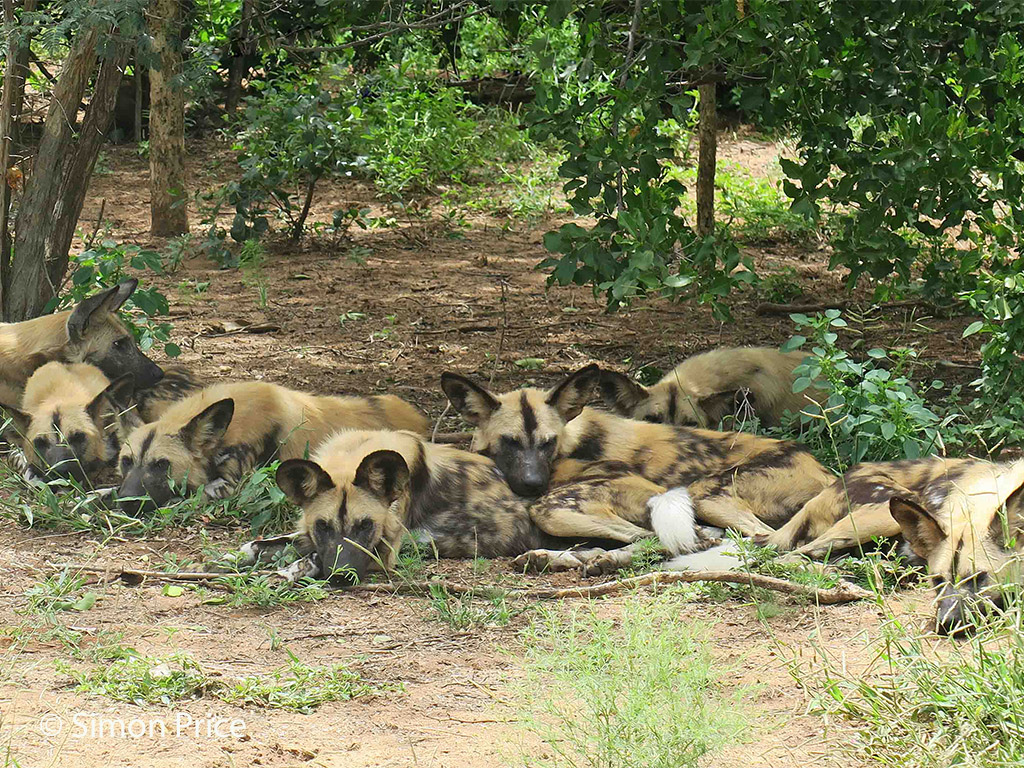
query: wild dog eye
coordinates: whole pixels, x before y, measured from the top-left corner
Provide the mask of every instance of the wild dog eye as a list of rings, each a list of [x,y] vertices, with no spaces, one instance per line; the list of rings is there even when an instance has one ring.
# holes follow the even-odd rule
[[[651,414],[650,415],[646,415],[643,419],[645,422],[659,424],[664,420],[655,414]]]
[[[552,437],[541,442],[538,447],[542,451],[546,453],[550,453],[554,451],[557,443],[557,439]]]
[[[38,452],[42,452],[48,449],[49,445],[49,440],[44,437],[38,437],[33,440],[33,445],[34,449]]]
[[[131,345],[127,337],[121,337],[113,342],[113,347],[119,350],[124,350]]]
[[[77,445],[84,444],[87,440],[85,433],[80,431],[76,431],[70,435],[68,439],[71,444]]]
[[[127,474],[130,470],[133,464],[132,458],[127,457],[122,457],[120,464],[121,474]]]
[[[157,474],[167,474],[170,468],[170,463],[168,459],[160,459],[150,463],[149,467],[151,471]]]
[[[522,449],[523,445],[522,441],[518,438],[509,436],[501,436],[500,441],[503,448],[513,450]]]

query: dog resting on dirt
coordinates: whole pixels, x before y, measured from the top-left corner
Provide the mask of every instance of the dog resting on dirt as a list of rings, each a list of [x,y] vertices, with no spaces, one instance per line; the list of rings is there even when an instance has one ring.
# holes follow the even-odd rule
[[[950,632],[962,627],[972,608],[987,603],[999,603],[1001,586],[1021,583],[1019,560],[1024,544],[1024,460],[1004,465],[976,459],[947,459],[937,458],[862,464],[851,469],[803,507],[786,525],[758,542],[818,560],[877,540],[902,538],[910,552],[925,564],[937,591],[937,629]]]
[[[162,375],[162,370],[140,351],[133,335],[116,313],[137,287],[137,281],[132,279],[83,300],[73,309],[17,323],[0,324],[0,402],[16,405],[20,402],[24,386],[34,371],[48,361],[85,362],[96,366],[111,380],[126,374],[133,374],[137,388],[154,386]]]
[[[276,458],[285,459],[306,456],[337,430],[374,428],[407,429],[426,435],[430,421],[412,405],[395,396],[355,397],[316,396],[265,382],[244,382],[213,385],[168,407],[156,422],[138,425],[138,416],[128,411],[124,417],[136,422],[120,450],[119,467],[123,481],[118,493],[123,510],[135,513],[153,510],[185,492],[192,493],[202,485],[210,497],[226,497],[249,471]]]
[[[549,391],[529,388],[496,395],[458,374],[444,373],[441,384],[454,408],[475,427],[472,449],[492,458],[517,494],[538,497],[554,483],[570,482],[592,462],[612,461],[664,488],[687,487],[695,505],[697,520],[707,525],[735,530],[745,535],[770,534],[835,479],[802,445],[744,433],[722,432],[637,421],[584,406],[594,392],[602,373],[596,365],[590,365],[569,376]]]
[[[794,370],[806,356],[803,352],[784,352],[767,347],[715,348],[688,358],[651,387],[644,387],[623,374],[604,370],[599,377],[599,390],[607,406],[621,415],[629,418],[657,423],[716,428],[724,417],[731,415],[739,419],[748,413],[757,416],[764,426],[778,425],[786,411],[796,413],[812,404],[822,404],[827,398],[827,393],[812,388],[800,393],[793,393]]]
[[[609,540],[625,544],[656,535],[673,555],[697,547],[692,508],[685,488],[668,491],[615,465],[596,466],[570,484],[557,487],[536,501],[514,495],[493,462],[478,454],[428,442],[412,432],[343,431],[322,446],[310,460],[295,458],[283,462],[276,473],[279,486],[303,510],[297,533],[247,544],[242,551],[250,562],[292,543],[303,557],[288,572],[291,579],[316,576],[349,583],[359,580],[372,568],[392,568],[404,532],[409,530],[419,542],[444,558],[522,556],[518,563],[524,566],[541,564],[558,568],[585,566],[590,574],[612,570],[630,562],[630,547],[607,551],[603,549],[567,550],[582,541]]]

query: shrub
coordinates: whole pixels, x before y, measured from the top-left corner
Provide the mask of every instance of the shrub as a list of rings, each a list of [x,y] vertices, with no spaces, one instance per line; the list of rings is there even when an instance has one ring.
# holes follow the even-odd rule
[[[812,345],[809,355],[795,371],[794,392],[800,392],[814,386],[830,392],[823,412],[811,404],[786,428],[814,451],[820,460],[842,471],[857,462],[919,458],[946,446],[940,433],[955,417],[942,418],[930,409],[918,387],[908,377],[916,352],[910,349],[888,350],[870,349],[867,360],[859,362],[838,346],[838,330],[847,326],[839,310],[832,309],[812,317],[799,314],[790,315],[797,326],[810,332]],[[783,346],[785,351],[801,348],[808,340],[798,334]],[[929,388],[940,389],[944,384],[934,380]],[[881,367],[885,361],[890,368]]]

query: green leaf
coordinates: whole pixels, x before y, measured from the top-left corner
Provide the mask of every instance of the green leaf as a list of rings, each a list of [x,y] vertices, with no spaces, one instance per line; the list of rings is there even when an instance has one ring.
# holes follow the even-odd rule
[[[97,594],[93,592],[87,592],[77,601],[71,606],[74,610],[82,612],[90,610],[94,606],[97,599]]]
[[[163,594],[170,597],[180,597],[184,594],[184,590],[181,586],[170,584],[166,584],[163,589]]]
[[[975,321],[966,327],[962,334],[962,339],[977,333],[983,329],[985,324],[984,321]]]

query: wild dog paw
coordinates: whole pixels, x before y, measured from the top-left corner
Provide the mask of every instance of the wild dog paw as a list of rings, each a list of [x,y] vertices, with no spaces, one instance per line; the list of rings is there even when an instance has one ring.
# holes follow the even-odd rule
[[[204,487],[204,493],[208,498],[220,500],[226,498],[231,495],[232,489],[227,480],[223,478],[219,478],[207,483]]]
[[[583,568],[585,575],[589,576],[610,575],[633,564],[633,551],[627,547],[596,553],[585,560]]]
[[[513,564],[516,569],[529,572],[560,572],[582,568],[583,563],[576,553],[566,550],[551,550],[539,549],[526,552],[513,560]]]
[[[282,578],[289,583],[295,583],[306,578],[316,578],[320,573],[320,566],[318,557],[314,554],[306,557],[301,558],[288,566],[280,569],[276,571],[276,575]]]

